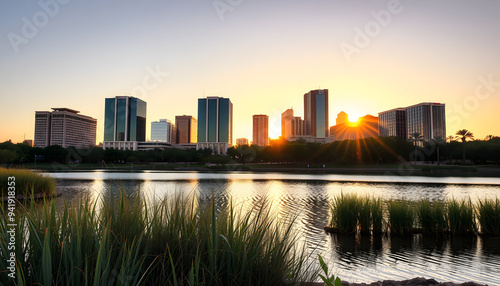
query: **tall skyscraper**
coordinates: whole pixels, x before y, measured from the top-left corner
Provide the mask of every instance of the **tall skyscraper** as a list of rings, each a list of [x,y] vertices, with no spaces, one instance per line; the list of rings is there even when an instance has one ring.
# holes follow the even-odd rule
[[[197,138],[198,122],[194,117],[186,115],[185,115],[175,117],[176,135],[176,144],[197,143]]]
[[[142,100],[134,97],[122,96],[118,96],[114,98],[105,98],[105,111],[104,134],[104,141],[133,141],[144,142],[146,139],[146,122],[147,104]]]
[[[79,111],[67,108],[52,108],[53,112],[45,111],[35,111],[35,130],[34,147],[44,147],[52,145],[58,145],[64,147],[64,148],[72,146],[78,148],[88,148],[91,146],[95,146],[96,136],[97,119],[87,116],[78,114]]]
[[[338,113],[336,120],[336,125],[345,124],[349,122],[348,119],[348,114],[343,111],[340,111],[342,112]]]
[[[198,99],[198,132],[197,149],[202,149],[207,148],[211,149],[218,154],[225,154],[228,148],[232,145],[233,133],[233,106],[230,99],[221,97],[209,97]]]
[[[269,117],[266,115],[253,115],[253,144],[261,146],[267,146],[269,142]]]
[[[446,138],[445,104],[424,102],[422,103],[403,108],[397,108],[379,113],[379,136],[399,136],[405,139],[409,139],[412,133],[421,133],[425,142],[437,137]]]
[[[164,119],[160,119],[159,121],[155,121],[151,122],[151,141],[158,141],[168,143],[175,143],[175,127],[170,120]]]
[[[379,136],[383,137],[396,136],[401,137],[407,139],[406,108],[398,108],[382,112],[379,113]]]
[[[310,135],[315,138],[326,138],[329,134],[329,130],[328,89],[318,90],[312,90],[304,95],[304,123],[305,135]]]

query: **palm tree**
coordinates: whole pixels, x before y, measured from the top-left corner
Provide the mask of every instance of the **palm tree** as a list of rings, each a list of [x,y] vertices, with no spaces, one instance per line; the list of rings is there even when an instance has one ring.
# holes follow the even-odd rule
[[[438,165],[440,165],[440,155],[439,148],[440,144],[444,144],[447,142],[440,137],[436,137],[432,139],[431,140],[431,144],[435,144],[437,149],[437,157]]]
[[[486,141],[489,141],[495,138],[495,136],[493,135],[487,135],[485,138]]]
[[[450,142],[454,141],[455,137],[452,135],[448,135],[450,136],[446,136],[448,137],[446,138],[448,142]]]
[[[416,132],[409,135],[409,141],[414,143],[414,165],[416,165],[416,160],[417,156],[416,152],[417,146],[417,142],[419,142],[423,141],[423,137],[420,132]]]
[[[456,139],[460,139],[462,141],[463,151],[462,165],[466,164],[465,163],[465,144],[467,139],[472,139],[474,138],[473,133],[466,129],[463,129],[456,132]]]

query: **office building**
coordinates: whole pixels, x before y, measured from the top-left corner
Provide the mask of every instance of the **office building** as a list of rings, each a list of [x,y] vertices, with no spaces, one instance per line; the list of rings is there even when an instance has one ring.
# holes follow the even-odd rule
[[[437,137],[446,138],[445,104],[424,102],[422,103],[403,108],[399,108],[379,113],[379,136],[399,136],[405,139],[409,139],[412,133],[420,133],[423,137],[423,141],[428,141]],[[420,142],[421,146],[424,143]]]
[[[282,113],[282,123],[281,121],[282,129],[282,138],[289,140],[293,137],[301,136],[305,135],[304,128],[304,121],[299,117],[295,117],[294,114],[293,109],[289,109]]]
[[[151,141],[160,142],[171,143],[175,143],[175,128],[174,124],[172,124],[170,120],[164,119],[160,119],[159,121],[155,121],[151,122]]]
[[[407,139],[406,108],[398,108],[382,112],[379,113],[379,136],[383,137],[396,136],[401,137]]]
[[[349,122],[348,119],[348,114],[343,111],[340,111],[342,112],[338,113],[336,120],[336,125],[345,124]]]
[[[439,137],[443,139],[446,138],[445,104],[437,103],[421,103],[406,108],[407,134],[408,138],[410,138],[411,134],[420,133],[423,137],[423,141],[428,141],[434,138]]]
[[[253,139],[252,144],[262,146],[267,146],[269,143],[269,117],[266,115],[253,115]]]
[[[236,140],[236,144],[237,146],[244,145],[249,145],[249,142],[247,138],[237,138]]]
[[[197,143],[197,133],[198,124],[197,120],[192,116],[187,115],[175,116],[176,136],[176,144],[182,144]]]
[[[212,150],[215,154],[225,154],[228,148],[232,145],[233,135],[233,106],[230,99],[221,97],[209,97],[198,99],[198,130],[197,149],[203,149],[207,148]]]
[[[96,137],[97,119],[87,116],[79,114],[79,111],[67,108],[52,108],[53,112],[45,111],[35,111],[35,130],[34,147],[44,147],[52,145],[58,145],[64,147],[64,148],[72,146],[80,149],[95,146]]]
[[[328,89],[318,90],[312,90],[305,94],[304,95],[304,129],[306,135],[310,135],[314,138],[325,138],[329,136],[328,93]]]
[[[122,96],[118,96],[114,98],[106,98],[105,103],[104,141],[113,142],[144,142],[146,139],[146,120],[147,106],[146,102],[134,97]]]

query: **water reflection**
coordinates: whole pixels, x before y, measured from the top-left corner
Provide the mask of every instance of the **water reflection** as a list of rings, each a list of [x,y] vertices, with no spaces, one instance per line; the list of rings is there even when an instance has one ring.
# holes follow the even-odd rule
[[[76,180],[63,173],[58,181],[58,191],[63,192],[63,196],[56,199],[58,205],[87,196],[92,200],[97,200],[108,194],[117,198],[120,190],[124,190],[128,197],[145,196],[149,203],[176,195],[187,196],[197,196],[202,206],[209,205],[213,195],[217,212],[232,204],[235,209],[258,211],[266,199],[270,207],[271,215],[280,221],[290,221],[294,218],[294,228],[300,233],[301,242],[305,243],[312,261],[317,261],[317,253],[322,254],[333,271],[349,282],[370,282],[386,279],[407,279],[419,276],[444,281],[465,282],[471,280],[480,283],[494,285],[500,278],[500,239],[496,238],[469,237],[448,239],[442,236],[430,236],[416,235],[404,238],[385,236],[351,236],[326,234],[323,229],[330,221],[329,202],[333,197],[342,193],[355,193],[359,195],[389,199],[419,200],[423,198],[442,201],[451,198],[461,199],[468,198],[475,202],[479,199],[500,197],[500,180],[493,185],[481,184],[461,184],[461,180],[442,178],[433,183],[379,182],[355,181],[353,176],[312,175],[252,174],[201,174],[188,172],[179,174],[151,172],[147,173],[122,173],[118,175],[103,172],[79,173]],[[369,176],[364,176],[365,180],[376,180]]]

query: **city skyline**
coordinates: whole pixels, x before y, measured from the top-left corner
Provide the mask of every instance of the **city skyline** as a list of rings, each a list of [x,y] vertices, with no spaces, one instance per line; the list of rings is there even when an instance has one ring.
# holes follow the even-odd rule
[[[68,4],[49,5],[57,2],[48,0],[33,3],[7,2],[0,4],[0,59],[3,63],[0,67],[2,103],[0,107],[0,141],[34,139],[34,113],[38,110],[48,110],[54,106],[64,106],[75,109],[98,120],[96,144],[103,141],[104,127],[104,112],[103,99],[118,96],[135,96],[149,103],[146,126],[150,138],[150,122],[163,118],[173,120],[177,114],[197,115],[197,98],[212,96],[229,97],[234,105],[234,138],[252,138],[252,114],[265,114],[269,116],[269,136],[276,139],[281,133],[280,113],[291,107],[303,118],[303,93],[316,89],[329,89],[329,127],[335,125],[335,115],[344,110],[353,122],[362,116],[420,102],[441,102],[447,105],[447,136],[463,128],[473,131],[476,138],[481,139],[489,134],[500,135],[500,114],[495,110],[500,104],[500,78],[499,67],[500,34],[498,30],[500,2],[443,1],[438,3],[434,1],[334,1],[311,3],[296,1],[283,2],[245,1],[224,12],[216,9],[211,2],[181,3],[112,3],[63,1]]]

